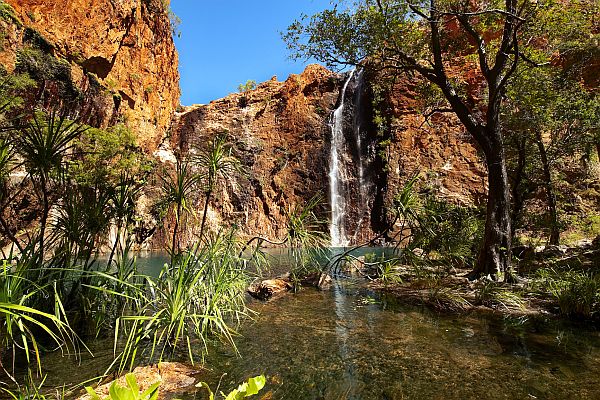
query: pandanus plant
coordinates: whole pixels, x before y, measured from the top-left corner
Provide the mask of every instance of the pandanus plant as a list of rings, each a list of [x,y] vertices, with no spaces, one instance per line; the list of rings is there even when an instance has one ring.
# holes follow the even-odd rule
[[[200,181],[205,197],[202,220],[200,230],[202,237],[205,237],[205,226],[208,208],[212,195],[220,179],[224,178],[240,170],[240,162],[232,153],[232,148],[226,142],[226,137],[222,135],[213,140],[210,146],[207,150],[203,151],[194,158],[194,162],[200,171],[199,174]]]
[[[178,230],[181,218],[183,213],[194,213],[190,206],[191,200],[191,196],[197,185],[199,177],[197,174],[193,173],[188,160],[178,160],[175,166],[175,170],[171,173],[166,172],[161,175],[162,187],[163,194],[162,205],[168,209],[172,209],[175,221],[172,236],[172,241],[171,256],[174,257],[179,251]]]
[[[21,126],[18,133],[15,137],[14,144],[16,152],[23,159],[23,163],[32,179],[33,184],[42,202],[42,213],[40,221],[40,229],[38,243],[38,257],[42,262],[44,258],[44,244],[47,222],[50,210],[50,194],[52,182],[64,172],[65,158],[75,145],[75,140],[83,134],[88,128],[74,121],[70,121],[63,115],[59,115],[56,111],[47,115],[37,114]]]

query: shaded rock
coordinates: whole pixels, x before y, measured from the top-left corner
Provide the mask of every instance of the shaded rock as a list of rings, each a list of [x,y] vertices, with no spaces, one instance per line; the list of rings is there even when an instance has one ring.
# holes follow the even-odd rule
[[[300,279],[300,283],[305,286],[309,286],[316,287],[322,289],[328,288],[331,284],[332,280],[329,274],[326,274],[318,272],[312,272],[301,278]]]
[[[551,245],[547,246],[539,246],[535,248],[535,253],[543,257],[560,257],[564,255],[568,252],[568,247],[563,245],[555,246],[557,245]]]
[[[599,248],[600,250],[600,235],[598,235],[594,240],[593,238],[592,245],[595,248]]]
[[[524,260],[530,260],[534,258],[535,256],[535,249],[530,246],[515,246],[512,250],[513,256],[519,259]]]
[[[287,292],[293,288],[292,284],[286,279],[277,278],[262,281],[256,284],[250,286],[247,291],[251,296],[260,300],[267,300],[273,296],[280,295]]]

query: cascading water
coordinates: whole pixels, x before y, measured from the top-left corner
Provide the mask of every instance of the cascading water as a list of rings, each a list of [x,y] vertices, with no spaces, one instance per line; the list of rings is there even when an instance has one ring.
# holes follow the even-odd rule
[[[344,219],[346,207],[346,199],[343,182],[345,178],[340,158],[344,148],[344,109],[346,93],[348,86],[354,75],[354,71],[352,71],[344,84],[342,89],[340,103],[337,109],[333,112],[330,123],[332,135],[329,178],[330,188],[331,215],[330,234],[332,247],[346,247],[349,243],[346,234]]]
[[[331,141],[329,175],[330,191],[331,217],[330,234],[332,247],[346,247],[369,237],[371,211],[375,194],[371,179],[374,171],[374,158],[370,150],[374,141],[372,119],[368,94],[368,89],[363,70],[358,69],[349,73],[340,92],[338,107],[332,113],[329,122],[332,135]]]

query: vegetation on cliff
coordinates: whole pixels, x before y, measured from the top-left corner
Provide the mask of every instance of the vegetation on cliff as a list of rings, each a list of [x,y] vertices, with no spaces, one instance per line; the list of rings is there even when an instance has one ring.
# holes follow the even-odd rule
[[[85,344],[92,338],[113,338],[113,357],[104,373],[130,371],[140,362],[151,363],[173,358],[196,363],[206,355],[210,342],[220,342],[234,349],[237,324],[254,314],[246,305],[245,293],[255,274],[267,264],[261,247],[266,243],[287,247],[289,275],[281,278],[281,290],[298,289],[303,285],[325,286],[329,278],[355,272],[371,281],[371,287],[442,310],[461,311],[478,308],[525,314],[539,310],[575,318],[600,318],[600,238],[599,192],[600,106],[597,87],[587,70],[597,53],[598,25],[586,2],[571,1],[568,9],[551,0],[534,2],[500,1],[460,3],[452,1],[408,2],[395,0],[364,0],[347,9],[342,5],[291,25],[285,38],[296,56],[312,56],[332,65],[361,67],[370,74],[368,128],[376,130],[368,149],[376,159],[379,221],[369,218],[376,236],[358,247],[384,243],[391,246],[384,255],[353,256],[353,248],[329,252],[324,201],[318,193],[325,174],[314,150],[323,146],[322,127],[341,80],[316,66],[282,84],[246,82],[233,97],[182,114],[183,127],[165,141],[165,160],[149,156],[138,131],[128,128],[123,118],[95,118],[98,108],[88,107],[90,91],[76,84],[77,64],[86,71],[80,78],[118,103],[126,100],[133,111],[136,100],[124,91],[122,70],[114,83],[102,57],[88,56],[74,63],[59,56],[57,47],[33,28],[19,26],[22,47],[15,51],[14,69],[0,73],[0,369],[17,387],[34,374],[43,372],[43,353],[53,349],[78,356],[91,351]],[[486,201],[478,205],[442,200],[431,171],[402,171],[392,163],[394,114],[417,105],[423,127],[458,122],[474,143],[487,169]],[[140,270],[135,253],[151,235],[162,236],[168,259],[156,274]],[[281,237],[240,235],[239,221],[249,221],[246,198],[254,198],[266,220],[280,227]],[[237,131],[203,124],[206,136],[198,137],[193,117],[234,107],[230,123]],[[278,134],[280,129],[294,140],[250,137],[249,114]],[[395,86],[403,79],[416,99],[410,106],[391,104]],[[157,95],[153,84],[132,73],[128,78],[149,99]],[[131,377],[128,388],[113,387],[127,396],[156,398],[155,390],[143,393]],[[213,204],[225,209],[225,202],[235,203],[229,215],[237,214],[235,221],[215,221]],[[144,0],[145,10],[164,18],[169,2]],[[261,377],[229,396],[254,395],[265,383]],[[0,1],[0,16],[14,26],[19,20],[14,10]],[[404,186],[387,185],[387,174],[404,174]],[[269,146],[277,158],[258,161],[261,148]],[[302,146],[302,155],[293,155],[287,146]],[[559,244],[585,238],[570,249]],[[376,209],[361,197],[359,207]],[[535,249],[539,237],[547,246]],[[254,230],[266,227],[256,222]]]
[[[394,76],[407,72],[416,74],[436,87],[445,101],[430,113],[454,113],[483,153],[488,173],[488,192],[485,236],[472,277],[504,273],[505,279],[511,279],[512,224],[510,186],[507,164],[506,132],[501,118],[509,89],[524,72],[536,76],[535,69],[549,63],[558,51],[568,52],[573,43],[589,47],[594,20],[587,10],[587,3],[573,2],[568,8],[570,23],[564,26],[565,7],[559,2],[531,3],[508,0],[491,6],[483,3],[458,4],[454,2],[435,2],[410,3],[402,1],[362,1],[352,7],[344,8],[344,1],[340,6],[291,25],[285,38],[297,57],[314,57],[333,66],[346,65],[365,65],[389,71]],[[460,78],[460,70],[466,70],[465,65],[476,71],[479,91],[470,90]],[[553,199],[552,190],[548,190],[548,198]],[[463,43],[455,42],[462,37]]]

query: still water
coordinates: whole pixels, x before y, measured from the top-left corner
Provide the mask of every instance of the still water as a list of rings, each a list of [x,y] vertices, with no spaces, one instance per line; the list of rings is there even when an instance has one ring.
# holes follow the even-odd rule
[[[267,375],[267,385],[262,393],[269,393],[275,399],[600,399],[600,335],[598,330],[589,326],[555,321],[493,317],[475,314],[463,315],[443,315],[418,307],[402,305],[368,290],[362,282],[347,279],[335,281],[331,290],[320,291],[308,288],[267,302],[250,301],[250,307],[259,314],[243,325],[237,339],[238,355],[230,348],[216,345],[211,348],[206,360],[205,380],[214,388],[220,383],[221,390],[227,392],[249,377],[261,374]],[[112,342],[95,344],[97,358],[87,358],[79,365],[68,366],[64,361],[47,369],[52,383],[81,381],[104,368],[110,358]],[[200,392],[195,395],[185,395],[184,399],[204,399]],[[165,260],[154,258],[151,264],[157,269]]]

